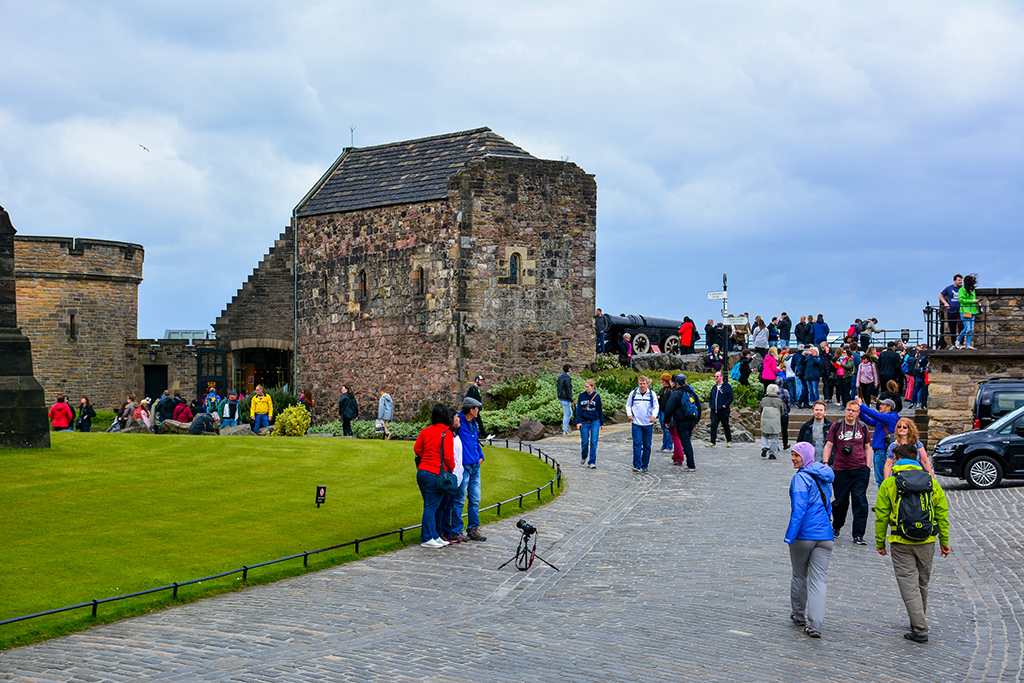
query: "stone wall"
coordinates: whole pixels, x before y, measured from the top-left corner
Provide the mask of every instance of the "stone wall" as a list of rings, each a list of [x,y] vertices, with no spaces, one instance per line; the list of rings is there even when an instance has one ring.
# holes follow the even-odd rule
[[[1010,350],[980,350],[972,352],[964,350],[932,351],[928,353],[931,364],[928,407],[929,427],[929,441],[932,446],[945,436],[971,429],[973,425],[972,413],[979,383],[1001,376],[1024,376],[1024,349]]]
[[[594,360],[592,321],[595,297],[596,219],[596,183],[573,163],[490,157],[472,164],[450,183],[447,199],[301,218],[298,225],[299,267],[298,307],[299,327],[298,361],[299,385],[328,400],[337,400],[342,382],[352,386],[366,415],[375,411],[376,397],[383,389],[395,396],[397,414],[408,417],[426,402],[456,403],[477,372],[494,382],[518,373],[557,368],[565,361],[580,365]],[[520,266],[513,283],[508,268],[514,254]]]
[[[69,394],[74,402],[86,394],[98,409],[110,409],[116,405],[127,388],[124,341],[137,336],[138,286],[142,279],[144,249],[138,244],[73,238],[22,236],[15,236],[15,265],[18,325],[31,342],[35,375],[45,391],[47,402],[52,402],[59,393]]]
[[[279,237],[217,319],[213,326],[222,348],[228,348],[231,341],[246,339],[272,339],[287,343],[290,349],[294,339],[294,316],[293,305],[294,271],[293,267],[294,249],[292,228],[288,227]]]
[[[973,345],[979,348],[996,349],[1024,349],[1024,288],[978,288],[977,295],[984,312],[976,319]]]
[[[196,348],[217,348],[217,340],[194,340],[190,344],[189,340],[180,339],[131,339],[123,344],[123,357],[127,372],[124,395],[133,393],[141,400],[145,395],[145,366],[167,366],[167,388],[172,391],[179,390],[182,397],[189,401],[197,398],[197,369]],[[151,359],[151,351],[156,351],[156,360]],[[150,396],[154,401],[158,396]]]

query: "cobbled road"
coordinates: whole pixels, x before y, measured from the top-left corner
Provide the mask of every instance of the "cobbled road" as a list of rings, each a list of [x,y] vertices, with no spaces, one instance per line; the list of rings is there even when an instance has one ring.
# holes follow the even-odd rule
[[[786,453],[774,462],[760,458],[758,444],[696,449],[697,472],[671,466],[669,453],[654,453],[649,475],[632,474],[628,428],[610,427],[602,434],[596,471],[579,467],[579,441],[574,437],[547,439],[538,445],[562,463],[566,490],[558,500],[523,516],[538,528],[538,553],[561,570],[557,572],[538,561],[527,573],[497,566],[512,556],[519,536],[513,517],[487,526],[487,542],[458,545],[437,551],[414,546],[339,567],[187,605],[0,654],[0,680],[29,682],[182,681],[260,682],[265,681],[792,681],[1009,681],[1021,679],[1024,570],[1021,563],[1023,486],[1013,484],[991,491],[969,491],[958,481],[942,479],[950,498],[953,554],[946,560],[936,556],[929,601],[930,643],[921,646],[902,639],[908,621],[888,558],[852,543],[848,526],[836,544],[829,571],[827,612],[822,640],[811,640],[788,621],[789,558],[783,535],[789,517],[788,484],[794,471]]]

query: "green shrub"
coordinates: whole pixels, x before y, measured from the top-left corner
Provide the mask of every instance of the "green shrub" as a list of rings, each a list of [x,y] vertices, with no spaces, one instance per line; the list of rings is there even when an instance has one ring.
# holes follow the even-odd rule
[[[290,406],[276,416],[275,424],[273,434],[276,436],[300,436],[304,435],[310,426],[311,420],[309,412],[304,408],[297,406]]]
[[[528,396],[533,394],[537,391],[538,383],[536,376],[518,375],[507,379],[491,388],[488,392],[497,410],[503,409],[511,402],[523,396]]]
[[[96,410],[96,417],[92,420],[91,429],[93,431],[105,431],[113,422],[116,418],[116,412],[105,410]]]

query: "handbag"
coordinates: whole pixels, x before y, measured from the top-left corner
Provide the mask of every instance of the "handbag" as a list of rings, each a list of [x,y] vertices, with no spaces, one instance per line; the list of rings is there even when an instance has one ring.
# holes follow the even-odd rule
[[[450,430],[446,430],[442,435],[441,447],[440,452],[441,467],[436,484],[438,489],[447,494],[454,494],[458,492],[460,488],[456,475],[447,469],[444,460],[444,437]]]
[[[385,433],[385,421],[382,419],[377,419],[375,422],[375,433]]]

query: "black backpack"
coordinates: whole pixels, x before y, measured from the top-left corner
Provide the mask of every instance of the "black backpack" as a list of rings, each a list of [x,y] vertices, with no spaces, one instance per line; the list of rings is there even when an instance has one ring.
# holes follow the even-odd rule
[[[924,541],[929,537],[935,535],[936,529],[932,499],[932,479],[927,471],[916,469],[895,472],[896,500],[897,512],[895,530],[897,534],[911,541]]]

